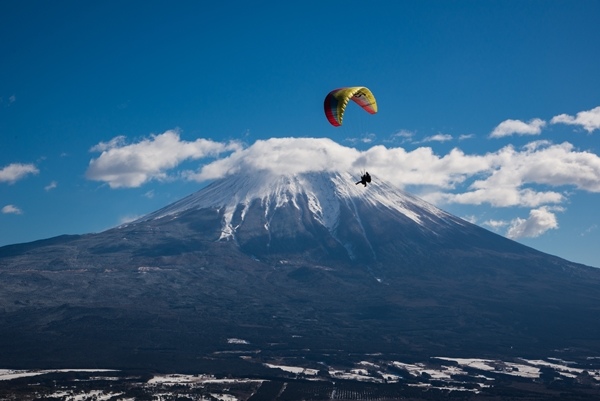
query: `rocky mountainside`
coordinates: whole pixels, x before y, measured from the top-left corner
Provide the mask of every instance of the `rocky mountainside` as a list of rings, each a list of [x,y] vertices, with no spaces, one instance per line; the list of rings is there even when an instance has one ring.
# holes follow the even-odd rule
[[[247,369],[248,359],[239,358],[240,351],[268,358],[293,356],[314,361],[377,353],[407,357],[450,356],[456,357],[517,356],[545,357],[566,352],[583,356],[599,356],[600,270],[570,262],[537,251],[468,223],[375,178],[371,186],[354,185],[351,175],[343,173],[310,173],[293,175],[233,175],[134,222],[97,234],[61,237],[0,248],[0,356],[12,367],[135,367],[203,369],[209,366],[226,370]]]

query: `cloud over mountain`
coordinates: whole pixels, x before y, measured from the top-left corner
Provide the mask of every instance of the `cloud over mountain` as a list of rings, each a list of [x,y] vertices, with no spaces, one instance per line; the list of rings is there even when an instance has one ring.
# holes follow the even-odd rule
[[[137,187],[151,179],[163,179],[183,161],[214,157],[196,170],[185,170],[173,175],[200,182],[217,179],[242,171],[252,171],[263,174],[294,174],[313,171],[349,171],[357,174],[364,168],[399,187],[428,188],[427,197],[429,201],[469,204],[489,203],[494,206],[519,206],[538,207],[544,204],[561,203],[566,199],[564,194],[551,188],[569,187],[591,192],[600,192],[600,157],[594,153],[577,150],[571,143],[554,144],[548,141],[534,141],[519,149],[510,145],[486,154],[466,154],[457,147],[444,155],[438,155],[429,147],[420,147],[410,151],[400,147],[386,147],[378,144],[364,151],[341,145],[327,138],[274,138],[257,141],[246,148],[236,142],[216,142],[204,139],[189,142],[181,140],[177,131],[168,131],[133,144],[126,144],[123,138],[116,138],[107,143],[97,144],[94,150],[103,152],[98,158],[91,160],[87,173],[87,178],[108,183],[111,188]]]
[[[188,178],[199,181],[203,181],[220,178],[244,170],[259,172],[268,172],[278,174],[295,174],[314,171],[348,171],[359,166],[361,152],[353,148],[346,147],[326,138],[272,138],[268,140],[259,140],[249,147],[237,150],[228,156],[205,165],[196,173],[188,173]]]
[[[517,218],[505,223],[508,227],[506,235],[512,238],[534,237],[558,226],[556,217],[547,206],[563,205],[570,196],[568,190],[575,189],[590,192],[600,192],[600,157],[592,152],[577,149],[569,142],[557,144],[544,140],[533,141],[519,148],[509,145],[496,151],[483,154],[468,154],[457,147],[445,154],[436,154],[431,147],[422,146],[413,150],[379,145],[363,150],[342,145],[327,138],[272,138],[244,146],[237,142],[218,142],[202,139],[190,142],[182,140],[177,131],[168,131],[130,144],[122,137],[117,137],[106,143],[99,143],[91,150],[102,152],[99,157],[91,160],[87,173],[87,178],[108,183],[111,188],[138,187],[150,180],[176,178],[202,182],[223,178],[243,171],[256,174],[289,175],[310,172],[349,172],[358,176],[361,170],[367,170],[375,177],[387,181],[400,188],[406,188],[428,201],[437,204],[489,205],[493,207],[526,207],[532,209],[527,219]],[[180,168],[183,161],[208,158],[196,170]]]

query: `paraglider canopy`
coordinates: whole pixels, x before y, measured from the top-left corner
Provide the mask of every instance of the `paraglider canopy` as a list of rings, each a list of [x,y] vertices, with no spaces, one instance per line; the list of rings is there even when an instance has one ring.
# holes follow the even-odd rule
[[[357,86],[359,87],[346,87],[333,90],[327,95],[324,101],[324,108],[325,114],[328,120],[332,125],[337,127],[342,125],[343,117],[346,107],[350,99],[354,101],[366,111],[371,114],[377,113],[377,105],[376,100],[369,88]]]

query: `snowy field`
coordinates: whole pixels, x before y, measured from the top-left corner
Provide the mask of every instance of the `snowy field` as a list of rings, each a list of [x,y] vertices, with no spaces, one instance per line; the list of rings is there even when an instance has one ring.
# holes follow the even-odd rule
[[[48,374],[48,373],[73,372],[116,372],[115,370],[105,369],[68,369],[46,370],[22,370],[0,369],[0,380],[11,380],[26,377]]]
[[[590,388],[600,389],[600,369],[584,369],[575,363],[555,358],[537,359],[520,358],[509,361],[469,358],[436,357],[424,362],[410,363],[398,361],[382,361],[366,355],[366,359],[358,362],[351,368],[338,368],[321,363],[314,367],[298,366],[293,364],[258,362],[274,371],[273,377],[288,378],[280,382],[272,382],[271,386],[281,384],[280,393],[287,391],[288,385],[298,379],[314,384],[315,388],[328,388],[330,399],[336,399],[343,394],[353,394],[354,399],[370,400],[372,396],[362,395],[360,390],[342,389],[339,383],[361,383],[365,386],[398,386],[426,391],[457,392],[473,395],[491,391],[500,376],[518,378],[542,385],[540,380],[543,369],[553,371],[558,378],[576,383],[583,383]],[[78,369],[43,370],[22,370],[0,369],[0,383],[6,383],[29,377],[33,399],[59,399],[63,401],[131,401],[136,399],[130,391],[141,391],[152,396],[154,400],[172,400],[184,395],[189,399],[200,401],[208,400],[231,401],[246,400],[271,380],[255,378],[219,377],[208,374],[162,374],[143,379],[128,377],[116,370]],[[46,388],[48,383],[43,381],[43,375],[58,373],[79,374],[75,380],[70,374],[66,384],[56,385],[55,391],[43,394],[36,392],[36,386]],[[251,360],[254,356],[244,355],[244,360]],[[18,398],[3,398],[0,393],[0,400]],[[231,339],[236,343],[244,340]]]

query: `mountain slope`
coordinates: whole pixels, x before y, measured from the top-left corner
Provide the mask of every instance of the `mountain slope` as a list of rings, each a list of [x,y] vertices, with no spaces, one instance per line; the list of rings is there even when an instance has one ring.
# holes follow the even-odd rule
[[[218,181],[196,193],[132,223],[97,234],[64,237],[0,248],[0,279],[4,288],[0,295],[0,352],[10,363],[38,367],[40,363],[114,366],[195,367],[225,358],[227,366],[237,366],[241,360],[226,355],[241,348],[227,339],[244,339],[260,355],[299,355],[316,357],[381,352],[389,355],[546,356],[566,348],[591,356],[599,354],[600,271],[536,251],[464,221],[377,179],[366,188],[355,185],[349,173],[313,173],[281,176],[240,174]]]

